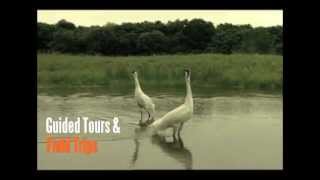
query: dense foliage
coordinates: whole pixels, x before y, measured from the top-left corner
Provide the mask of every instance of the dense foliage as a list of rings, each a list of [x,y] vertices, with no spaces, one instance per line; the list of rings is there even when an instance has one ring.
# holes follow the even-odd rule
[[[61,20],[56,24],[52,25],[44,23],[38,23],[38,50],[42,52],[54,52],[78,54],[124,55],[143,55],[166,54],[209,53],[221,53],[225,54],[238,53],[282,54],[283,43],[282,34],[282,26],[262,27],[258,27],[254,28],[249,25],[220,24],[216,26],[210,22],[199,19],[183,20],[170,21],[166,24],[159,21],[154,22],[130,23],[124,23],[120,25],[109,23],[103,26],[92,26],[90,27],[76,26],[72,23],[65,20]]]

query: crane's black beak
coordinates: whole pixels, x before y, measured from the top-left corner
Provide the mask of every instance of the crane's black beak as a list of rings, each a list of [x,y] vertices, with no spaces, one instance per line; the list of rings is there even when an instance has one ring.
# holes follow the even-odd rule
[[[132,75],[133,74],[137,71],[132,71]]]

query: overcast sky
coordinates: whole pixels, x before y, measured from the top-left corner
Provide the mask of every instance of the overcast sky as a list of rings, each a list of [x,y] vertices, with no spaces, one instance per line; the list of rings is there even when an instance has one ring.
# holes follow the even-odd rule
[[[223,23],[231,23],[236,25],[241,24],[250,24],[254,27],[261,26],[266,26],[283,25],[283,10],[204,10],[140,10],[39,10],[38,13],[37,21],[53,24],[62,19],[72,22],[76,25],[88,26],[95,25],[104,25],[109,22],[120,24],[124,22],[138,22],[149,21],[153,22],[159,20],[165,23],[169,21],[188,19],[199,18],[213,22],[215,25]]]

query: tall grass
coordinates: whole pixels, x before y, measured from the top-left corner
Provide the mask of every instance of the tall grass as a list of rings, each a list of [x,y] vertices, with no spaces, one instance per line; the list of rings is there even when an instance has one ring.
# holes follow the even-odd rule
[[[133,86],[131,71],[134,70],[138,71],[141,84],[146,88],[171,88],[182,89],[185,87],[183,69],[190,68],[192,72],[192,87],[199,88],[213,87],[221,89],[264,90],[281,91],[282,87],[282,69],[283,65],[282,56],[272,55],[259,55],[237,54],[231,55],[211,54],[189,55],[140,56],[116,57],[94,56],[86,56],[88,55],[79,56],[60,54],[38,54],[38,86],[42,87],[57,86],[61,87],[102,86],[108,88],[124,88]]]

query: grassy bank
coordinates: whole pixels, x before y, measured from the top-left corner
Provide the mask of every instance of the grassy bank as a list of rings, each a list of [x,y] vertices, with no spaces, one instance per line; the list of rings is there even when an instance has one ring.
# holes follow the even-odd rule
[[[138,70],[140,81],[144,88],[162,88],[185,89],[183,70],[185,68],[191,68],[192,74],[192,87],[200,89],[218,89],[233,90],[237,89],[244,90],[261,90],[282,92],[282,56],[270,55],[255,55],[241,54],[229,55],[211,54],[189,55],[144,56],[114,57],[92,56],[78,56],[58,54],[38,54],[38,87],[42,88],[53,87],[84,87],[101,86],[107,89],[132,89],[133,83],[130,72],[133,70]]]

